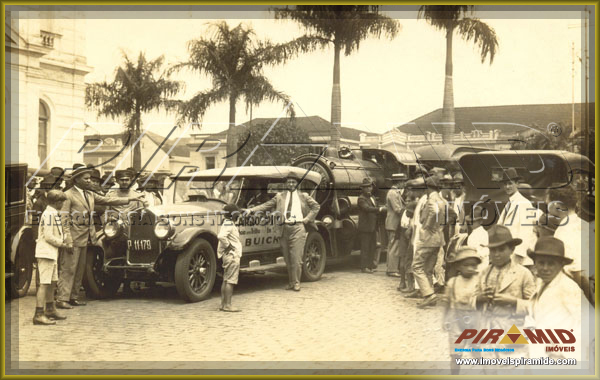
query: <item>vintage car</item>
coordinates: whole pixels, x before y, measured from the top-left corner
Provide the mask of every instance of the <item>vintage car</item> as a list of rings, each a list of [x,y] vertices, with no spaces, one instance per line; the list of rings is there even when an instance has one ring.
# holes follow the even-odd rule
[[[217,257],[217,236],[223,219],[222,210],[225,203],[234,203],[244,209],[266,201],[285,188],[285,177],[291,170],[304,177],[300,190],[313,194],[321,179],[320,174],[296,167],[276,166],[260,166],[196,171],[170,178],[172,182],[164,192],[162,206],[139,209],[129,213],[126,218],[117,218],[107,221],[99,235],[98,243],[88,249],[88,260],[84,278],[84,285],[89,295],[100,298],[109,297],[116,293],[121,283],[129,281],[152,282],[174,282],[178,293],[186,302],[197,302],[209,297],[221,268],[220,261]],[[240,266],[240,272],[263,271],[285,266],[280,247],[280,236],[272,218],[268,218],[264,215],[244,216],[239,222],[240,237],[244,246]],[[309,232],[306,240],[302,279],[306,281],[317,281],[325,269],[327,229],[322,220],[316,220],[318,230]]]
[[[5,283],[13,297],[21,297],[26,295],[31,283],[35,251],[35,239],[33,235],[31,225],[27,223],[27,198],[26,194],[27,164],[13,163],[6,163],[5,168]]]

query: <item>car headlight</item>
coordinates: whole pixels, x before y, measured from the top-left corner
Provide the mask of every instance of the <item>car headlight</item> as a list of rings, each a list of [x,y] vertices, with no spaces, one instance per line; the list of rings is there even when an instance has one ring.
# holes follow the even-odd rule
[[[165,239],[170,237],[174,234],[175,230],[175,229],[171,221],[167,219],[163,219],[159,221],[155,227],[154,232],[156,236],[160,239]]]
[[[104,231],[105,235],[109,238],[112,238],[116,237],[119,233],[122,227],[123,222],[120,220],[114,220],[107,222],[104,226]]]
[[[323,217],[322,221],[325,225],[329,225],[333,223],[334,221],[333,217],[328,215],[327,215]]]

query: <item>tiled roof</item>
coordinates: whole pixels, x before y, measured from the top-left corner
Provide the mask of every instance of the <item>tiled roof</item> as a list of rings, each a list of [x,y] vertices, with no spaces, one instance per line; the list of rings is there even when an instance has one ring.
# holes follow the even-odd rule
[[[468,133],[475,129],[485,132],[498,129],[505,134],[513,134],[527,131],[529,127],[545,131],[549,123],[562,123],[566,125],[571,125],[572,111],[572,104],[549,104],[515,105],[476,107],[455,107],[455,133],[463,132]],[[422,134],[427,131],[437,133],[441,132],[440,126],[431,124],[442,122],[442,109],[438,109],[398,127],[399,131],[412,134]],[[582,123],[582,103],[575,103],[575,126],[579,127]],[[594,125],[594,103],[590,103],[590,125]]]

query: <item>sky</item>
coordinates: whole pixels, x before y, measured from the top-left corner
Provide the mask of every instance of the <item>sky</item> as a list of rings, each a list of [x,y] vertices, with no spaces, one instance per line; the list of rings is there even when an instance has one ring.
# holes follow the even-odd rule
[[[454,102],[456,107],[554,103],[571,103],[573,82],[576,102],[581,102],[581,62],[582,33],[580,12],[560,13],[561,18],[549,19],[513,18],[508,13],[504,19],[493,13],[484,11],[476,14],[496,31],[499,48],[492,64],[482,62],[473,42],[465,42],[455,34],[453,57]],[[417,20],[415,12],[397,12],[383,9],[384,13],[400,22],[401,30],[394,40],[370,38],[361,42],[359,50],[341,59],[342,121],[343,126],[379,133],[442,107],[445,57],[445,35],[422,20]],[[187,60],[187,41],[209,36],[210,23],[218,19],[208,19],[202,12],[182,12],[175,18],[152,19],[98,18],[87,17],[85,30],[87,63],[94,70],[85,77],[88,83],[113,79],[115,69],[122,61],[122,51],[135,58],[142,50],[150,60],[164,54],[166,66]],[[294,58],[281,66],[266,68],[264,72],[275,88],[288,94],[295,103],[298,116],[318,115],[329,121],[330,116],[333,63],[333,47]],[[267,12],[250,13],[246,19],[222,17],[232,27],[241,22],[254,28],[257,39],[269,39],[274,42],[284,42],[303,35],[303,29],[294,22],[274,20]],[[215,132],[228,128],[228,103],[211,106],[203,120],[202,132]],[[185,89],[176,98],[189,99],[194,93],[211,87],[210,79],[191,72],[182,72],[173,77],[185,82]],[[151,130],[164,135],[177,116],[156,112],[143,117],[144,127],[158,122]],[[253,109],[253,117],[279,117],[284,106],[279,103],[265,103]],[[237,106],[236,123],[242,123],[250,119],[241,101]],[[97,118],[95,112],[89,111],[85,120],[91,124],[108,120]],[[113,127],[102,127],[101,132],[116,132],[120,130],[118,123]],[[572,45],[575,51],[575,81],[572,80]]]

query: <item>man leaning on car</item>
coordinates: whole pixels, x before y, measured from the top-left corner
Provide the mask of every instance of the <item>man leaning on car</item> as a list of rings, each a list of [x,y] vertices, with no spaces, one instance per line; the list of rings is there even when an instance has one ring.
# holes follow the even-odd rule
[[[92,214],[95,204],[110,205],[123,205],[141,198],[142,194],[129,197],[105,197],[93,192],[89,191],[92,169],[82,167],[75,170],[72,175],[72,179],[74,186],[65,192],[67,198],[63,205],[61,213],[64,221],[65,242],[73,244],[73,250],[63,252],[59,258],[59,272],[57,308],[69,309],[75,306],[83,306],[86,302],[79,301],[78,296],[82,281],[86,262],[87,246],[95,241],[95,228],[93,223]]]
[[[276,210],[276,212],[283,216],[283,224],[281,230],[281,245],[285,261],[288,269],[289,281],[288,290],[300,291],[300,279],[302,271],[302,261],[307,234],[308,229],[318,230],[314,221],[320,209],[320,205],[312,198],[307,194],[297,190],[302,177],[293,172],[289,172],[286,178],[286,187],[288,191],[280,192],[269,201],[246,210],[251,213],[262,212]]]

